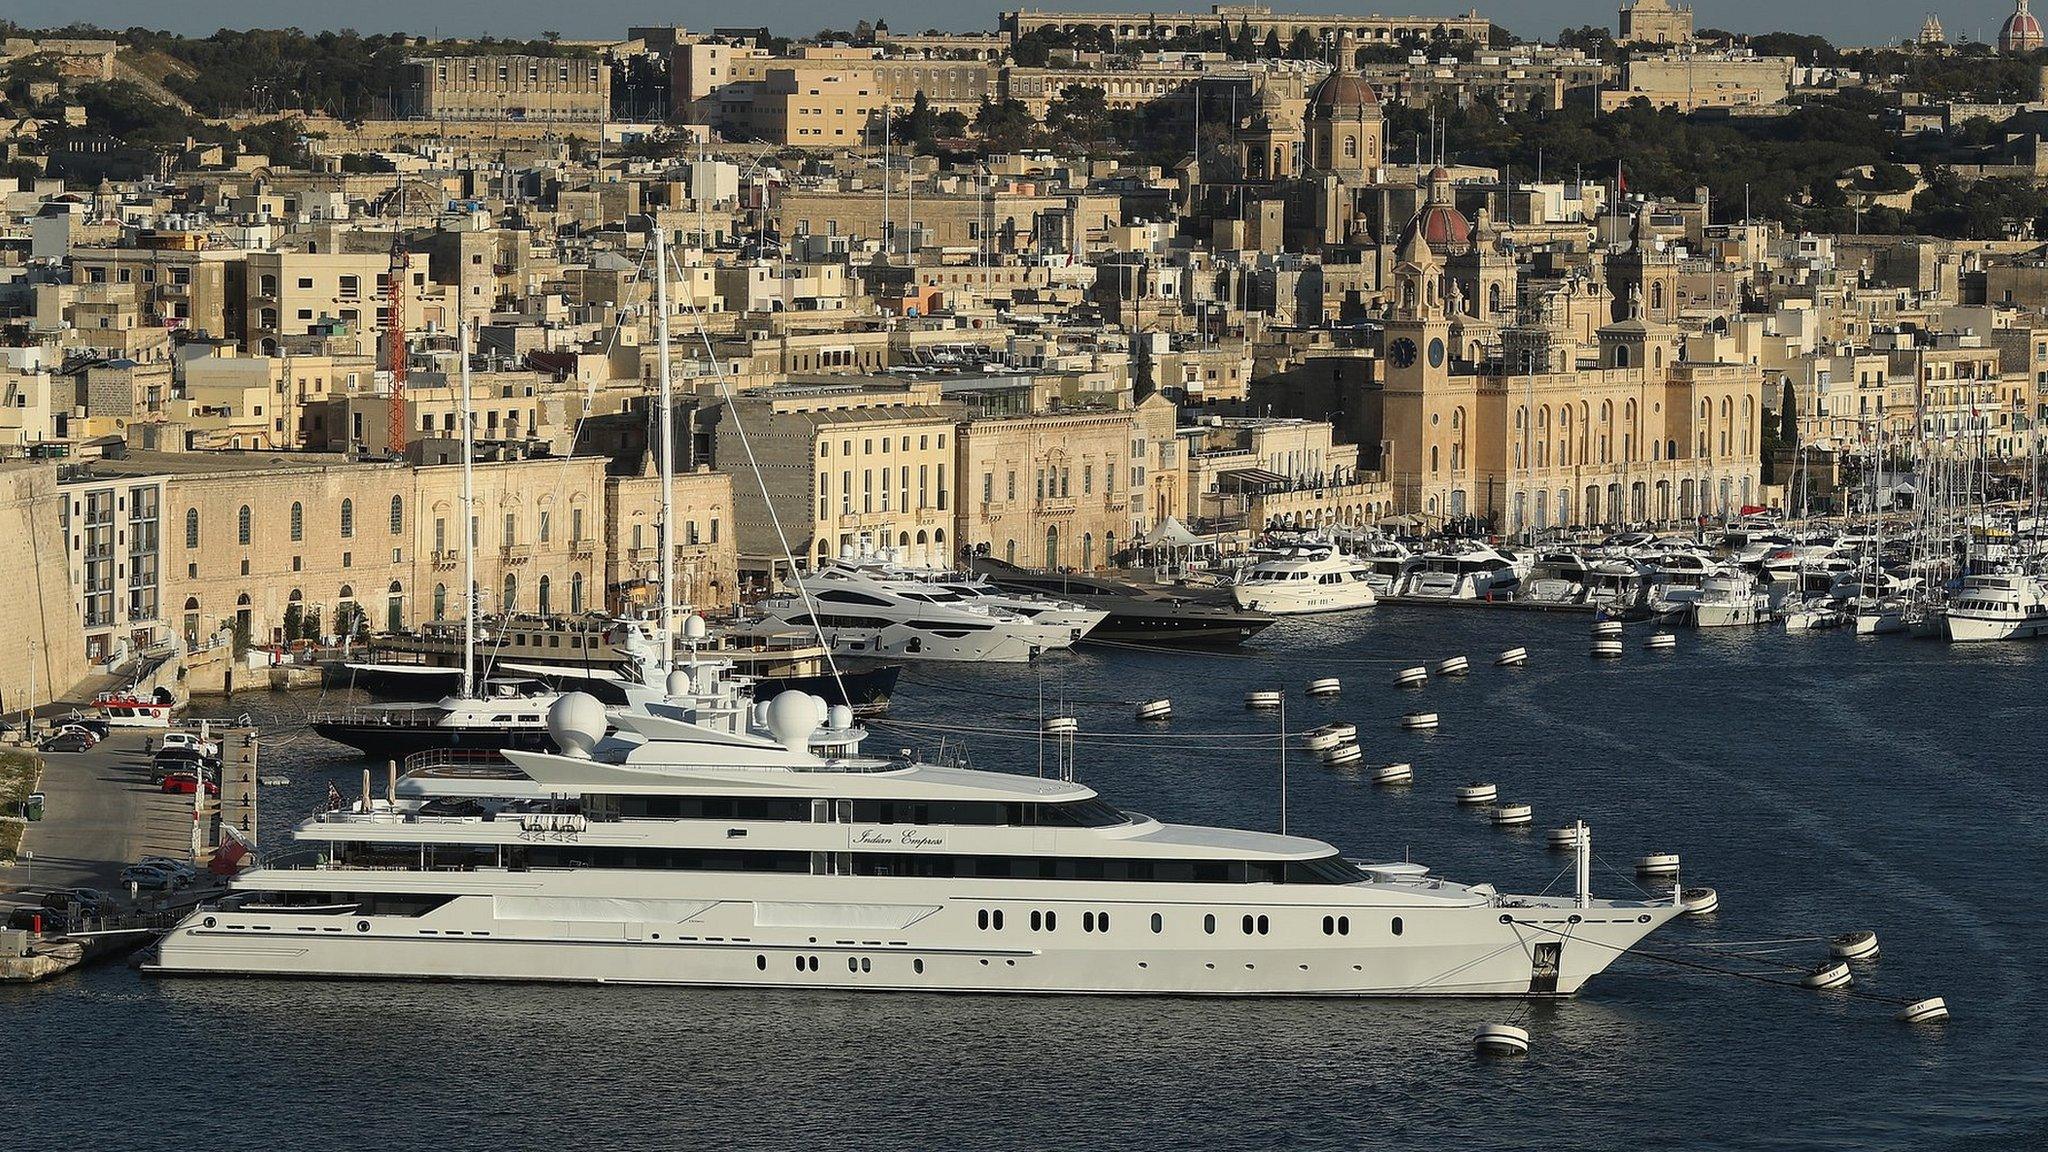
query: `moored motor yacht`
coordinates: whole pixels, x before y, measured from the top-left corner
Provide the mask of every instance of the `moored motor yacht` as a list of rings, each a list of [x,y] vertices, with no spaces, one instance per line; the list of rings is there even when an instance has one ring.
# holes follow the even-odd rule
[[[1974,573],[1965,577],[1960,588],[1947,604],[1945,626],[1949,640],[1960,643],[2028,639],[2048,635],[2048,588],[2039,577],[2016,571]]]
[[[1767,623],[1770,618],[1769,600],[1747,573],[1738,569],[1727,568],[1710,575],[1706,580],[1700,595],[1690,604],[1691,622],[1695,628],[1741,627]]]
[[[1243,568],[1232,587],[1233,597],[1240,608],[1280,616],[1344,611],[1372,607],[1378,600],[1369,583],[1370,569],[1361,560],[1340,552],[1334,544],[1305,542],[1291,545]]]
[[[1490,884],[1457,884],[1413,863],[1361,863],[1310,837],[1174,824],[1118,809],[1081,783],[861,755],[851,720],[796,692],[758,708],[708,716],[655,704],[606,715],[594,699],[572,694],[549,712],[556,752],[510,751],[499,764],[431,755],[387,790],[317,814],[294,829],[298,854],[241,872],[227,897],[192,909],[161,939],[149,973],[482,979],[898,991],[1365,996],[1568,996],[1681,910],[1681,898],[1597,899],[1590,894],[1590,839],[1578,839],[1576,891],[1560,896],[1503,895]]]
[[[1456,542],[1419,554],[1397,587],[1397,595],[1406,598],[1454,600],[1512,599],[1519,587],[1522,571],[1518,562],[1483,541]]]
[[[879,577],[857,566],[835,563],[760,601],[755,608],[776,627],[813,629],[841,656],[946,661],[1025,662],[1045,651],[1046,629],[1010,612],[946,593],[902,586],[906,583]]]

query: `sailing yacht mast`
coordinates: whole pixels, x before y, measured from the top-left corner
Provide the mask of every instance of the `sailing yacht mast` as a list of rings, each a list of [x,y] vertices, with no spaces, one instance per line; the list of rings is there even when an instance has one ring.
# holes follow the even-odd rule
[[[460,454],[462,466],[461,503],[465,538],[462,549],[464,578],[464,610],[463,639],[464,645],[459,694],[462,699],[475,699],[474,672],[477,606],[474,549],[477,543],[473,485],[473,425],[470,352],[471,348],[471,323],[458,292],[458,336],[461,443]]]
[[[658,225],[652,230],[656,275],[656,299],[658,315],[658,420],[660,485],[659,536],[661,550],[659,571],[660,601],[658,649],[662,668],[672,667],[675,630],[673,478],[674,468],[673,441],[673,391],[670,349],[670,319],[666,230]]]

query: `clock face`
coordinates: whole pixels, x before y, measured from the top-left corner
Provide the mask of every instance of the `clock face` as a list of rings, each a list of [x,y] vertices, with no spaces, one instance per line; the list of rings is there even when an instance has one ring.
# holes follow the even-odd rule
[[[1439,338],[1433,338],[1430,342],[1428,349],[1428,358],[1431,368],[1441,368],[1445,360],[1446,350],[1443,340]]]
[[[1395,365],[1404,368],[1412,366],[1415,362],[1417,354],[1416,345],[1410,340],[1406,338],[1399,338],[1390,346],[1389,353]]]

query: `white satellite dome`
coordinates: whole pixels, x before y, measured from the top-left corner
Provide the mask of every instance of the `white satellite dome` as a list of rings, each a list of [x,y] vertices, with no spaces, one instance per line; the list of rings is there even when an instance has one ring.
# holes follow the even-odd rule
[[[705,620],[699,615],[692,613],[685,617],[682,623],[682,634],[684,639],[693,641],[705,639],[707,632],[707,626]]]
[[[854,727],[854,714],[852,709],[844,703],[831,706],[828,713],[827,727],[835,731],[845,731]]]
[[[691,694],[694,686],[689,671],[680,668],[672,670],[667,674],[665,693],[671,699],[677,699]]]
[[[588,693],[573,692],[561,696],[550,708],[547,715],[547,727],[556,744],[565,755],[586,759],[594,747],[603,737],[608,727],[608,722],[603,704]]]
[[[822,699],[796,690],[786,690],[773,698],[767,705],[767,728],[775,740],[791,751],[801,751],[807,748],[811,737],[825,718],[826,710]]]

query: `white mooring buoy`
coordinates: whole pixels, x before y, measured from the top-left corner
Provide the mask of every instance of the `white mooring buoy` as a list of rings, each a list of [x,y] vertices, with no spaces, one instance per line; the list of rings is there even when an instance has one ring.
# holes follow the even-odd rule
[[[1362,749],[1355,743],[1342,743],[1323,754],[1326,763],[1333,766],[1344,766],[1357,763],[1362,759]]]
[[[1680,904],[1683,914],[1691,916],[1704,916],[1716,912],[1720,903],[1717,892],[1711,886],[1683,889],[1680,899]]]
[[[1942,997],[1931,997],[1909,1004],[1897,1014],[1900,1021],[1910,1024],[1926,1024],[1944,1021],[1948,1018],[1949,1012]]]
[[[1599,620],[1592,625],[1591,634],[1597,638],[1613,638],[1621,636],[1623,632],[1623,626],[1621,622],[1612,620]]]
[[[1518,802],[1496,805],[1493,811],[1493,822],[1496,826],[1507,827],[1527,826],[1533,819],[1533,811],[1530,804]]]
[[[1304,731],[1301,735],[1303,745],[1310,751],[1321,752],[1330,750],[1345,742],[1346,737],[1340,733],[1335,725],[1326,725]]]
[[[1404,669],[1395,674],[1394,680],[1397,687],[1418,687],[1425,684],[1428,677],[1427,668],[1418,666]]]
[[[1847,963],[1839,960],[1829,960],[1816,965],[1800,978],[1800,984],[1809,989],[1823,990],[1847,987],[1853,983],[1853,976]]]
[[[1452,657],[1444,660],[1437,665],[1436,671],[1438,675],[1447,676],[1463,676],[1468,674],[1470,667],[1468,658],[1462,655]]]
[[[1526,1029],[1508,1024],[1488,1024],[1480,1027],[1474,1038],[1474,1046],[1481,1055],[1503,1057],[1526,1055],[1529,1049],[1530,1037]]]
[[[1617,659],[1621,657],[1623,652],[1623,642],[1617,639],[1596,639],[1591,644],[1590,655],[1597,659]]]
[[[1634,866],[1637,874],[1646,877],[1663,877],[1677,874],[1680,867],[1680,859],[1678,853],[1653,853],[1635,859]]]
[[[1879,954],[1879,943],[1876,934],[1869,930],[1857,930],[1832,936],[1829,941],[1830,955],[1837,959],[1848,960],[1862,960],[1875,959]]]
[[[1673,650],[1677,647],[1676,635],[1666,632],[1658,632],[1649,637],[1645,642],[1644,647],[1648,650]]]
[[[1495,660],[1496,666],[1518,666],[1527,662],[1528,654],[1526,647],[1515,647],[1502,651]]]
[[[1247,692],[1245,698],[1246,707],[1255,709],[1270,708],[1279,708],[1282,702],[1282,693],[1277,690],[1253,690]]]
[[[1568,826],[1553,829],[1547,833],[1547,847],[1556,850],[1574,850],[1577,845],[1578,830],[1574,827]]]
[[[1070,716],[1053,716],[1045,719],[1043,723],[1044,732],[1049,735],[1075,735],[1078,731],[1078,719]]]
[[[1498,787],[1492,783],[1474,782],[1459,787],[1456,791],[1456,803],[1460,805],[1476,805],[1491,804],[1498,799]]]
[[[1154,721],[1170,719],[1172,713],[1172,704],[1170,699],[1159,699],[1138,704],[1136,708],[1136,719],[1140,721]]]
[[[1341,691],[1341,680],[1336,677],[1325,677],[1311,680],[1306,684],[1306,694],[1313,698],[1320,698],[1338,695]]]
[[[1414,730],[1435,730],[1439,724],[1439,715],[1434,712],[1418,712],[1404,715],[1399,723],[1403,729]]]
[[[1403,762],[1376,767],[1371,772],[1371,782],[1380,785],[1399,785],[1413,783],[1413,770],[1411,764]]]

